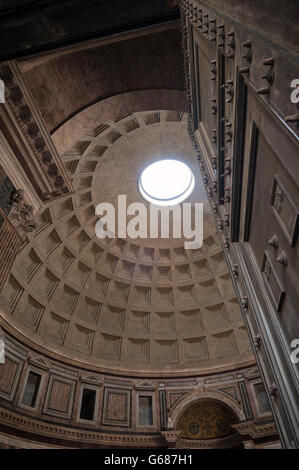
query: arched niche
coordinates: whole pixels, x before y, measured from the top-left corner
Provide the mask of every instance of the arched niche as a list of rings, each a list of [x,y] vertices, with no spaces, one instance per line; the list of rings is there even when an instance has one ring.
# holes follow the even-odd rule
[[[184,396],[170,411],[168,415],[169,419],[169,424],[178,431],[181,431],[181,438],[186,444],[186,440],[193,442],[193,446],[198,446],[202,447],[203,443],[213,442],[212,447],[217,447],[217,442],[223,441],[224,446],[226,441],[231,441],[235,432],[233,428],[228,431],[230,426],[246,419],[243,411],[239,404],[232,398],[218,391],[201,389]],[[196,419],[192,421],[192,412],[196,414],[196,408],[198,408],[198,414],[202,421],[202,431],[205,427],[205,423],[214,428],[214,433],[201,432],[200,427],[200,420]],[[185,422],[185,427],[190,425],[189,433],[184,431],[184,427],[183,422]],[[204,417],[204,412],[205,408],[211,416]],[[219,420],[218,425],[219,430],[216,433],[217,425],[217,416]],[[198,430],[197,432],[196,424],[192,426],[193,421],[198,424]],[[189,422],[187,415],[189,409],[190,415]],[[204,406],[209,403],[209,408]],[[233,439],[237,444],[238,439]],[[203,445],[203,447],[210,447],[207,445]],[[214,406],[214,411],[212,412]]]
[[[183,409],[178,418],[176,424],[176,430],[181,431],[181,439],[196,439],[196,440],[224,438],[235,433],[231,426],[238,422],[238,418],[231,408],[224,404],[214,399],[205,399],[193,402]]]

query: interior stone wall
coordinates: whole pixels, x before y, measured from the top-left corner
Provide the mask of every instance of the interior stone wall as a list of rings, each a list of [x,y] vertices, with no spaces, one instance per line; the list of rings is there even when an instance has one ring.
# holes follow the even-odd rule
[[[15,189],[14,185],[13,184],[10,180],[3,168],[2,168],[0,164],[0,211],[1,209],[0,216],[0,228],[5,218],[8,215],[11,209],[11,202],[12,194],[14,193]]]
[[[0,164],[0,242],[0,257],[1,261],[0,272],[0,289],[2,289],[5,284],[15,257],[23,243],[19,235],[8,219],[8,215],[10,214],[12,206],[12,197],[16,190],[13,184]]]
[[[234,0],[188,1],[180,0],[183,28],[182,35],[184,51],[191,139],[201,158],[200,166],[222,242],[242,307],[248,331],[253,341],[257,360],[262,370],[269,396],[275,396],[274,407],[283,445],[288,448],[298,448],[298,365],[292,359],[292,349],[298,335],[297,307],[298,303],[297,275],[298,267],[298,180],[298,105],[291,96],[295,78],[298,74],[298,48],[294,47],[298,41],[297,2],[289,2],[286,6],[283,2],[251,1],[238,2]]]
[[[183,71],[181,66],[182,60],[180,49],[180,33],[176,27],[172,30],[156,32],[134,38],[68,54],[58,57],[49,57],[49,60],[27,71],[23,75],[27,84],[39,106],[48,129],[52,133],[67,121],[79,112],[96,103],[127,92],[142,90],[184,90],[184,80]],[[133,111],[138,110],[132,107]]]
[[[123,376],[99,373],[84,367],[75,367],[69,360],[59,361],[50,355],[46,356],[4,331],[6,354],[5,364],[0,365],[0,401],[1,433],[5,428],[7,437],[15,435],[33,441],[33,447],[41,438],[47,445],[64,446],[80,446],[84,444],[110,446],[164,446],[161,432],[169,426],[176,426],[179,417],[186,406],[199,400],[211,400],[228,407],[237,418],[237,422],[248,422],[273,423],[271,413],[262,413],[254,386],[263,382],[255,365],[222,373],[198,376],[162,378]],[[83,387],[94,389],[97,395],[94,420],[88,422],[80,419],[81,393]],[[138,422],[138,402],[137,397],[141,394],[150,394],[154,401],[152,426],[141,426]],[[21,404],[29,371],[41,375],[41,380],[35,406],[31,407]]]

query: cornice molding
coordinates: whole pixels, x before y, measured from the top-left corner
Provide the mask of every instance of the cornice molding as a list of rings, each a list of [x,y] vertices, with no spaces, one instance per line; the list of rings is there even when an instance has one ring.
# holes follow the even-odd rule
[[[147,446],[151,447],[162,446],[163,442],[159,434],[151,435],[142,434],[114,433],[106,432],[108,433],[94,431],[89,429],[85,430],[62,426],[47,422],[43,422],[23,415],[18,414],[4,408],[0,408],[0,423],[23,431],[41,435],[51,438],[60,439],[73,440],[75,444],[79,442],[93,443],[105,445]]]
[[[252,439],[262,438],[270,436],[277,436],[277,429],[275,423],[272,421],[254,422],[256,421],[248,421],[246,422],[242,422],[231,426],[235,429],[235,430],[243,436],[249,435]]]
[[[17,190],[12,199],[12,207],[10,212],[8,216],[9,221],[18,233],[24,243],[28,240],[28,234],[34,231],[40,225],[40,221],[34,214],[32,206],[25,203],[24,199],[23,190]]]
[[[236,433],[223,438],[213,439],[200,440],[196,439],[193,440],[189,439],[180,439],[177,445],[177,448],[182,449],[220,449],[231,448],[235,446],[240,445],[242,441],[242,439],[240,435]]]
[[[1,105],[2,130],[6,139],[12,148],[21,164],[23,170],[28,176],[36,190],[40,198],[44,201],[72,192],[73,188],[70,180],[32,94],[27,86],[16,61],[9,61],[1,65],[0,70],[0,75],[4,82],[6,94],[6,99],[5,103]]]

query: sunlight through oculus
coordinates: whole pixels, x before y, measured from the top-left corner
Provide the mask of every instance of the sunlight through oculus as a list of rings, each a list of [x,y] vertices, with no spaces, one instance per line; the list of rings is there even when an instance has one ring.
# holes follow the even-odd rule
[[[185,200],[192,192],[194,188],[195,182],[193,174],[188,166],[182,162],[177,160],[166,159],[155,162],[144,169],[139,179],[139,189],[143,197],[152,204],[165,206],[178,204]]]

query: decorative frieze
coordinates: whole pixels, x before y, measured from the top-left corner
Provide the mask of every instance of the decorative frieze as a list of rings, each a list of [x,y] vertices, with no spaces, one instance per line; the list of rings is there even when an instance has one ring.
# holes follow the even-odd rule
[[[171,430],[166,430],[168,431],[163,431],[162,430],[161,435],[163,439],[166,443],[168,448],[176,448],[180,436],[182,432],[181,431]]]
[[[293,199],[290,193],[286,189],[284,185],[279,176],[275,175],[273,182],[271,197],[271,205],[273,212],[287,239],[290,245],[293,246],[295,245],[299,229],[299,207]]]
[[[242,435],[249,436],[253,439],[263,438],[265,437],[272,436],[277,438],[277,429],[273,421],[265,420],[261,420],[256,422],[252,421],[249,421],[245,423],[238,423],[231,426]]]
[[[23,191],[19,190],[13,194],[12,199],[12,207],[8,217],[9,220],[16,230],[20,236],[23,241],[26,241],[28,237],[28,233],[33,232],[40,224],[40,220],[35,216],[33,212],[33,208],[24,202]]]
[[[267,251],[264,254],[262,266],[262,271],[266,287],[269,294],[274,304],[276,311],[281,311],[283,301],[286,294],[282,286],[277,273],[272,263],[269,255]],[[283,255],[279,255],[282,257],[277,261],[284,265],[285,261],[285,257]]]
[[[4,64],[0,67],[0,76],[5,83],[6,93],[6,102],[2,106],[1,118],[3,122],[3,132],[9,144],[15,151],[18,142],[18,151],[15,152],[18,160],[24,171],[31,182],[35,187],[39,197],[44,201],[73,191],[72,184],[68,177],[66,171],[58,154],[38,108],[31,94],[15,61],[11,61]]]

